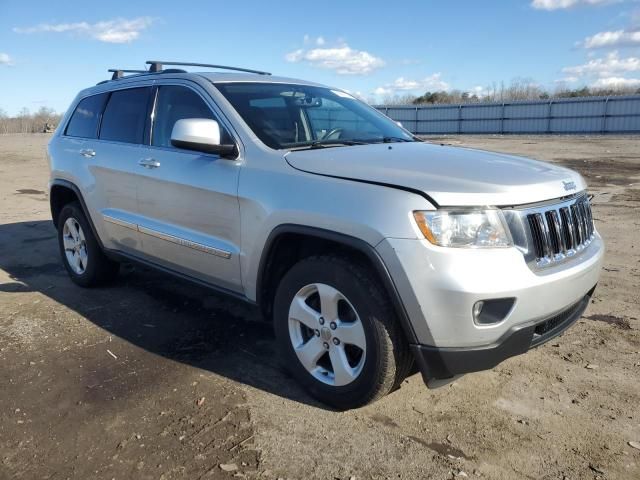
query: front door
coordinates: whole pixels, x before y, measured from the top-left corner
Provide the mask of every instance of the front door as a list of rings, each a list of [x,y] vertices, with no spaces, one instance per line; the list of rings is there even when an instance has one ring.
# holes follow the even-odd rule
[[[170,141],[173,126],[177,120],[188,118],[204,118],[218,120],[204,98],[206,93],[184,85],[161,85],[156,89],[150,145],[141,149],[144,153],[139,160],[138,207],[140,212],[139,227],[144,254],[149,260],[176,271],[237,292],[241,291],[239,254],[240,234],[239,209],[237,190],[240,166],[237,161],[224,159],[219,156],[174,148]]]

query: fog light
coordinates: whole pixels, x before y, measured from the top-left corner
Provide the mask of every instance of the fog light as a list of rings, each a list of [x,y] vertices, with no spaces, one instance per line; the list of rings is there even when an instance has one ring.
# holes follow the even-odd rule
[[[473,305],[472,311],[474,323],[485,326],[499,323],[506,319],[512,310],[515,303],[516,298],[504,298],[500,299],[493,299],[478,301]]]
[[[473,309],[473,317],[475,322],[478,323],[478,319],[482,311],[484,305],[484,301],[479,301],[474,304]]]

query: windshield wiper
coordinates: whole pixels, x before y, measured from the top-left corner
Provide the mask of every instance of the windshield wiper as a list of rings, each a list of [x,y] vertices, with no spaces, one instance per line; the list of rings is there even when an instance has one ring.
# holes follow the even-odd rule
[[[381,137],[371,139],[363,140],[363,143],[371,144],[388,143],[395,143],[414,142],[419,140],[413,139],[409,139],[401,137],[385,136],[387,137]]]
[[[416,140],[414,140],[400,137],[383,137],[382,139],[382,143],[386,143],[405,142],[412,142]]]
[[[314,149],[335,147],[342,146],[346,146],[363,145],[367,143],[359,141],[351,140],[327,140],[329,141],[316,140],[307,145],[303,145],[296,147],[291,148],[291,150],[297,150]]]

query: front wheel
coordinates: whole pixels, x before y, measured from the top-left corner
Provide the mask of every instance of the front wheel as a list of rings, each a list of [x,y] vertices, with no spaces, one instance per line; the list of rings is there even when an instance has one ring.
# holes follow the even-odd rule
[[[304,259],[292,267],[283,278],[277,290],[274,307],[274,317],[277,340],[286,365],[299,382],[314,396],[323,402],[340,409],[355,408],[377,400],[399,386],[411,368],[412,360],[406,341],[387,298],[368,269],[336,256],[320,256]]]

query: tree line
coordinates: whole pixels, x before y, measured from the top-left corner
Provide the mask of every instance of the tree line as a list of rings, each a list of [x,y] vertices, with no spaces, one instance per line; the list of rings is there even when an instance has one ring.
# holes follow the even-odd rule
[[[61,119],[62,115],[47,107],[43,106],[35,112],[30,112],[27,108],[23,108],[16,116],[9,116],[4,110],[0,109],[0,134],[21,133],[39,133],[51,130],[57,126]]]
[[[552,91],[546,90],[531,79],[515,79],[508,85],[495,83],[478,91],[445,90],[435,91],[427,91],[424,95],[417,96],[408,94],[384,97],[382,105],[413,105],[436,104],[458,104],[488,102],[504,102],[534,100],[542,100],[556,98],[571,98],[597,96],[612,96],[619,95],[640,94],[640,88],[632,87],[597,88],[584,87],[572,89],[562,85]]]
[[[572,89],[561,85],[553,91],[546,90],[531,79],[516,78],[508,85],[495,83],[478,91],[445,90],[435,91],[428,91],[419,96],[409,94],[388,96],[383,99],[382,105],[417,105],[440,104],[458,104],[488,102],[504,102],[534,100],[542,100],[556,98],[571,98],[595,96],[612,96],[619,95],[640,94],[640,88],[631,87],[596,88],[584,87]],[[43,106],[33,113],[24,107],[16,116],[10,116],[0,107],[0,134],[19,133],[38,133],[49,131],[56,127],[62,118],[61,114],[50,108]],[[369,99],[369,103],[378,103],[373,99]]]

